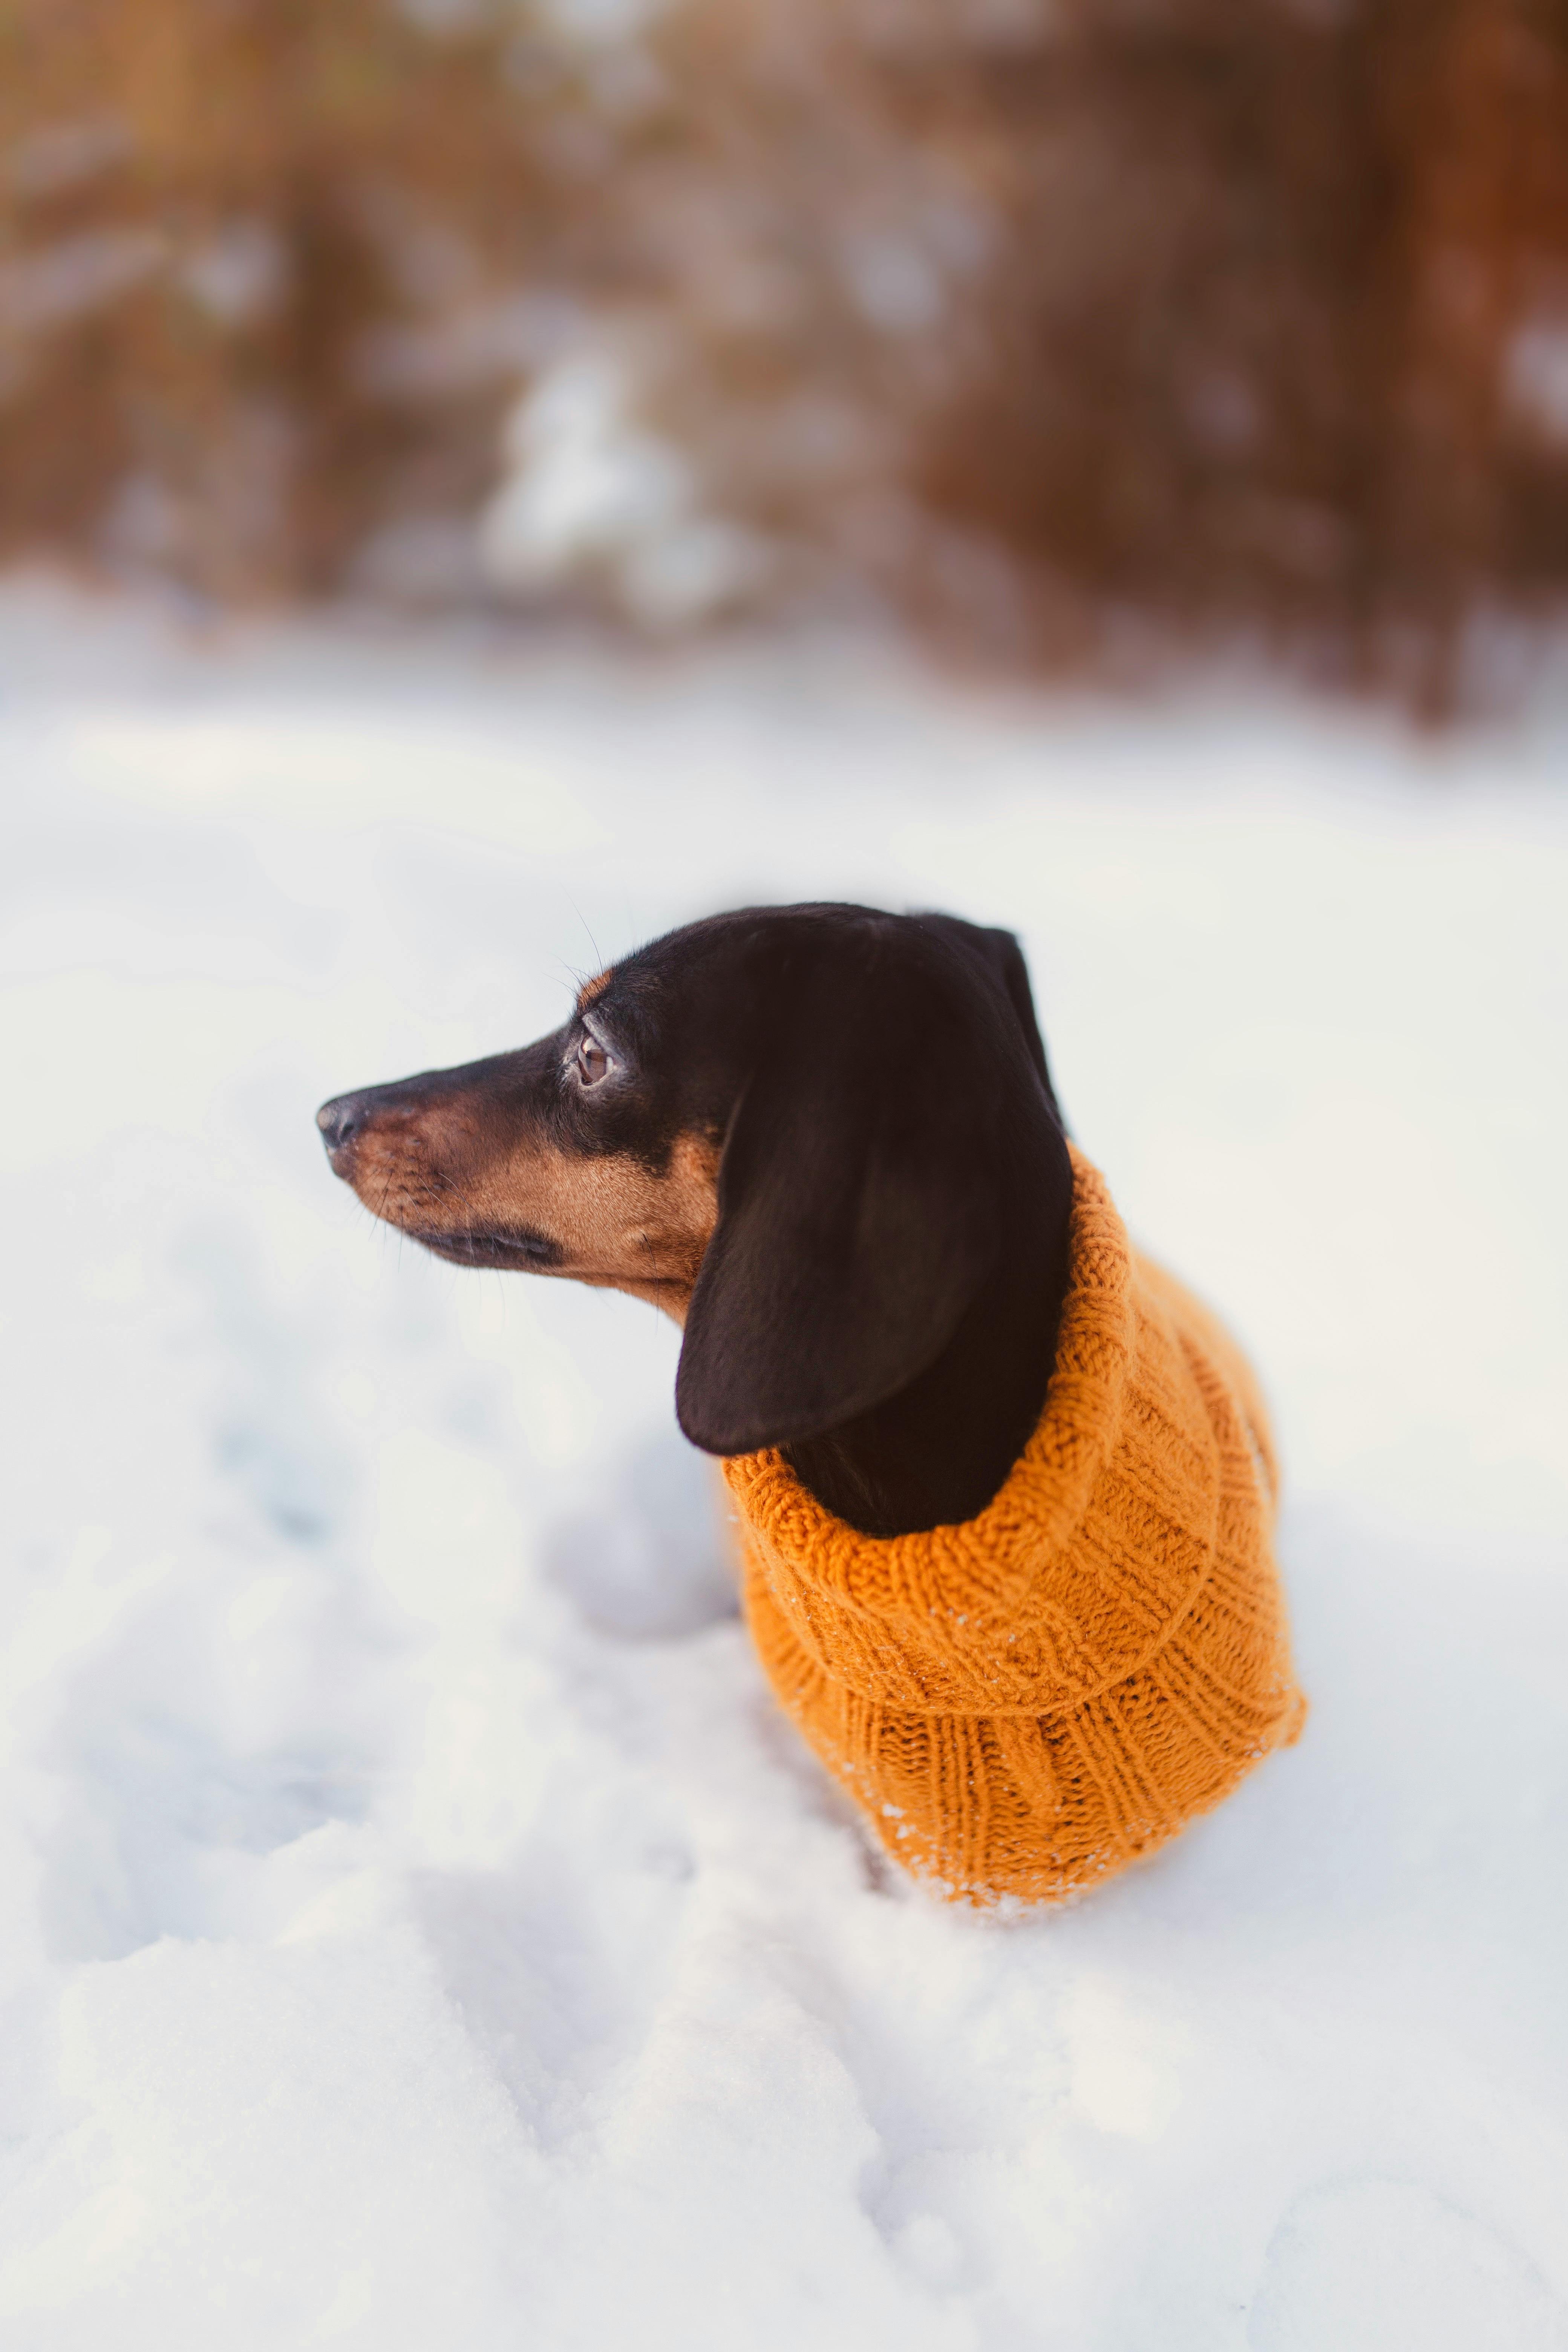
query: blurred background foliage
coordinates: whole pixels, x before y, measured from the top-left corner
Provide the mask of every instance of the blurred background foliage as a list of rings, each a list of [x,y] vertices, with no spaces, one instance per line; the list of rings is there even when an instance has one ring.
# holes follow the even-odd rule
[[[1568,586],[1568,0],[0,0],[0,556],[53,555],[222,602],[349,594],[437,609],[505,603],[679,631],[739,614],[900,611],[955,648],[1048,667],[1094,669],[1242,638],[1331,678],[1383,684],[1432,710],[1454,699],[1478,619],[1549,614]]]

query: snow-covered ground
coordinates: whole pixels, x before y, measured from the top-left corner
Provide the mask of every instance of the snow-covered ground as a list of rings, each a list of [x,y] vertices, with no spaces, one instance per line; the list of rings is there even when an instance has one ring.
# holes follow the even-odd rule
[[[1390,726],[1215,698],[1124,715],[938,689],[893,667],[778,648],[658,667],[287,630],[184,648],[153,621],[27,589],[0,599],[5,1570],[0,1599],[0,2344],[25,2352],[237,2352],[330,2344],[378,2352],[1530,2352],[1568,2345],[1568,1261],[1564,1249],[1568,731],[1550,725],[1425,752]],[[945,1907],[890,1879],[772,1706],[735,1615],[708,1470],[672,1430],[673,1331],[626,1299],[440,1266],[374,1225],[325,1169],[311,1113],[330,1092],[517,1043],[559,1020],[573,973],[700,910],[807,894],[950,907],[1023,933],[1065,1106],[1137,1232],[1231,1313],[1276,1397],[1289,1487],[1281,1536],[1312,1720],[1216,1817],[1075,1910],[1008,1922]]]

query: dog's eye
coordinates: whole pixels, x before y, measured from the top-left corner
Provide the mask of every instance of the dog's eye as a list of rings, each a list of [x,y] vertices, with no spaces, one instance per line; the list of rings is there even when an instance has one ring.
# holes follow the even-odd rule
[[[610,1066],[609,1056],[602,1045],[591,1035],[586,1035],[578,1044],[576,1058],[578,1072],[583,1083],[589,1086],[598,1083],[606,1074]]]

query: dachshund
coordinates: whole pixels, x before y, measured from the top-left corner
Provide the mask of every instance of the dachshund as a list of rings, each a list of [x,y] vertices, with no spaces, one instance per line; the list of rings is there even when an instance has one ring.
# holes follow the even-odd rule
[[[374,1213],[452,1264],[563,1276],[654,1302],[683,1328],[675,1409],[688,1440],[720,1457],[777,1447],[824,1508],[868,1536],[899,1535],[970,1520],[994,1497],[1041,1417],[1069,1278],[1073,1171],[1021,950],[1013,935],[938,913],[895,915],[852,904],[819,903],[727,912],[669,932],[586,982],[563,1026],[523,1048],[334,1097],[316,1114],[333,1170]]]

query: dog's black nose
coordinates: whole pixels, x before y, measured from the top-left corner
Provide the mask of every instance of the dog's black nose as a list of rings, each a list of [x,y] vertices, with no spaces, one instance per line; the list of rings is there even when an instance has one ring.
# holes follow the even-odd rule
[[[363,1122],[362,1097],[352,1094],[331,1099],[321,1106],[316,1115],[316,1121],[330,1157],[333,1157],[348,1144]]]

